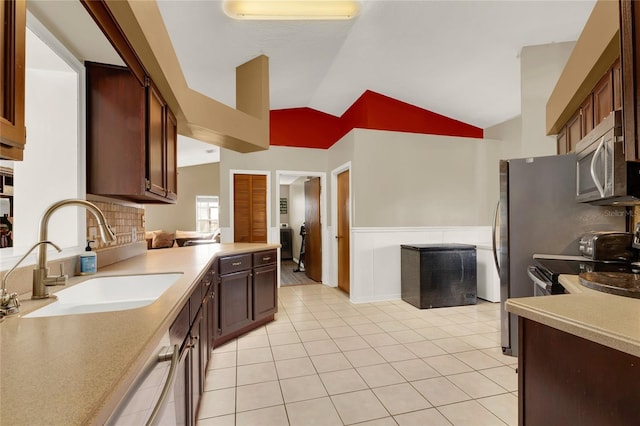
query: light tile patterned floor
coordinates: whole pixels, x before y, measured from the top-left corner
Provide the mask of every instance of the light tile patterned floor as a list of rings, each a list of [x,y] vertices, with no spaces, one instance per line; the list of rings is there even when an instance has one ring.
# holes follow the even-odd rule
[[[477,305],[421,310],[401,301],[360,304],[351,304],[346,295],[339,290],[318,284],[284,287],[279,290],[279,310],[275,321],[215,349],[207,374],[206,389],[199,411],[198,425],[262,426],[401,425],[479,425],[517,425],[517,359],[502,355],[499,336],[500,324],[499,305],[479,300]]]

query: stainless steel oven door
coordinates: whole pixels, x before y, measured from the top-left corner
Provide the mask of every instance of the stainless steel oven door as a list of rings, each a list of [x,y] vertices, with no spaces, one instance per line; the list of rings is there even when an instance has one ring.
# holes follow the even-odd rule
[[[533,283],[534,292],[534,296],[547,296],[552,294],[552,283],[549,282],[540,274],[535,266],[529,266],[527,272]]]
[[[169,345],[169,337],[167,332],[158,348],[148,360],[140,373],[106,424],[111,426],[124,425],[177,425],[177,413],[174,402],[174,384],[178,371],[179,366],[185,350],[181,354],[179,345]]]

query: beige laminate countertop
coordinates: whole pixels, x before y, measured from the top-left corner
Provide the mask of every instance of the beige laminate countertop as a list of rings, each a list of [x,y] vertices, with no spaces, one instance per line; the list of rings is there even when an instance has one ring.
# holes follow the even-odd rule
[[[532,297],[508,299],[506,303],[506,310],[523,317],[635,356],[640,357],[640,299],[637,299],[609,294],[590,289],[579,284],[578,276],[572,275],[561,275],[559,279],[561,283],[570,294],[558,295],[547,297]]]
[[[100,424],[104,423],[133,381],[146,360],[150,357],[210,263],[219,256],[277,248],[276,244],[243,244],[211,244],[149,251],[145,254],[102,268],[97,275],[119,275],[182,272],[181,278],[153,303],[145,307],[123,311],[34,318],[10,317],[0,324],[0,425],[59,425]],[[23,300],[21,316],[49,302]],[[69,285],[82,281],[85,277],[70,278]],[[54,287],[52,293],[65,287]]]

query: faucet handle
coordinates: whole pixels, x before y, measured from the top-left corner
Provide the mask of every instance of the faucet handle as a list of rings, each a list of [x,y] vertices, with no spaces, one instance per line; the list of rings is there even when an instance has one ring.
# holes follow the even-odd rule
[[[18,298],[18,294],[14,292],[15,293],[8,294],[6,293],[2,294],[2,299],[0,305],[0,318],[18,313],[20,309],[21,304]]]
[[[64,262],[60,262],[59,266],[60,270],[60,276],[64,276],[65,275],[64,272]]]

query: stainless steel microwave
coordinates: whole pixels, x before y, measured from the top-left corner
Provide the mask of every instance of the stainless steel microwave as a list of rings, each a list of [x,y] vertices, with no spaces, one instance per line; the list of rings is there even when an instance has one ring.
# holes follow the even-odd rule
[[[576,201],[599,205],[625,205],[640,204],[640,163],[625,161],[624,142],[622,134],[622,111],[614,111],[584,137],[576,146]]]

